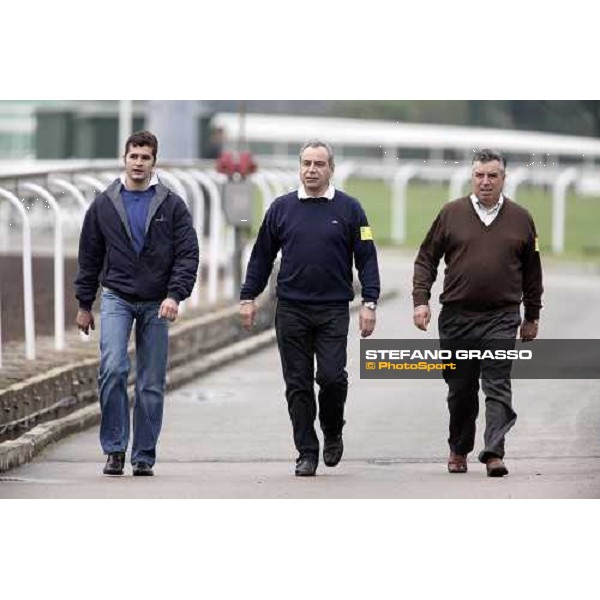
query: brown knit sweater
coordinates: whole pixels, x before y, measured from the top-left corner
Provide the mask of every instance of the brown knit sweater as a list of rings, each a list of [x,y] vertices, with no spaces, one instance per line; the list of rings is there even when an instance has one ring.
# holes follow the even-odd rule
[[[526,320],[531,321],[539,318],[543,288],[541,265],[534,222],[527,210],[506,198],[497,216],[489,226],[485,225],[476,213],[469,197],[463,197],[446,204],[437,216],[421,246],[415,261],[413,283],[413,296],[414,306],[428,304],[440,259],[444,257],[446,265],[443,289],[440,299],[442,304],[463,310],[480,312],[518,306],[523,300]]]

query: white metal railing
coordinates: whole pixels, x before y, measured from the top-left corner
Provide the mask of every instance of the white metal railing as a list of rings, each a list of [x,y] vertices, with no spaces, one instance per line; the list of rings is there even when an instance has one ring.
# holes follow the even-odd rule
[[[16,176],[19,185],[10,185],[6,176],[0,181],[0,242],[5,250],[14,244],[12,236],[18,233],[10,225],[14,214],[18,214],[22,226],[20,241],[23,265],[23,296],[26,357],[32,359],[36,356],[32,266],[32,226],[48,223],[47,212],[29,210],[14,192],[17,188],[47,201],[54,213],[54,320],[55,348],[64,349],[64,307],[63,260],[67,231],[61,227],[65,219],[79,226],[93,195],[105,189],[121,170],[119,163],[105,161],[100,165],[87,167],[79,165],[71,170],[63,167],[54,171]],[[221,184],[224,177],[203,165],[182,162],[161,167],[159,174],[163,181],[184,199],[192,209],[194,227],[197,231],[202,264],[206,266],[206,300],[209,305],[215,304],[219,297],[233,297],[233,229],[226,223],[222,210]],[[446,182],[449,186],[449,199],[460,196],[470,173],[470,167],[438,162],[434,164],[412,163],[393,168],[385,164],[363,164],[356,161],[337,165],[336,176],[337,187],[344,188],[349,176],[381,179],[391,184],[392,240],[396,243],[406,242],[407,197],[409,181],[416,179],[432,182]],[[552,235],[552,250],[558,254],[564,251],[566,196],[569,186],[586,181],[588,187],[600,184],[599,173],[572,169],[551,168],[517,167],[508,174],[505,192],[510,197],[516,196],[518,186],[524,182],[552,187],[553,192]],[[264,213],[274,198],[287,192],[298,184],[296,163],[289,162],[274,163],[252,175],[250,181],[259,189]],[[204,285],[201,268],[190,299],[191,307],[200,305],[200,292]],[[203,224],[207,208],[209,212],[209,234],[205,244]],[[223,286],[219,292],[219,270],[222,266],[226,275]],[[2,342],[0,338],[0,366],[2,362]],[[246,259],[249,251],[249,244],[243,251]]]
[[[392,240],[396,243],[404,243],[406,239],[407,189],[410,179],[416,176],[420,172],[420,168],[415,165],[406,165],[397,170],[392,179],[392,193],[391,222],[392,226],[391,235]]]
[[[72,183],[67,180],[60,177],[54,177],[49,179],[49,183],[50,189],[57,188],[70,193],[79,205],[82,210],[86,211],[89,205],[89,204],[81,190]]]
[[[576,181],[578,176],[578,171],[573,167],[562,172],[556,179],[553,186],[553,200],[552,223],[552,248],[554,253],[562,253],[564,249],[566,209],[566,194],[568,187]]]
[[[20,189],[29,191],[45,200],[53,210],[55,218],[54,223],[55,230],[54,233],[54,320],[55,348],[62,351],[65,347],[64,306],[65,302],[64,293],[64,245],[62,229],[62,220],[59,206],[53,195],[39,185],[28,182],[20,183]]]
[[[31,229],[28,215],[25,208],[20,200],[11,192],[0,187],[0,197],[10,202],[20,215],[22,220],[22,248],[23,280],[24,321],[25,331],[25,350],[27,359],[34,360],[36,355],[35,348],[35,330],[34,307],[32,265],[32,254]]]
[[[64,276],[65,236],[64,222],[76,223],[78,233],[85,212],[94,196],[105,189],[118,175],[121,170],[120,164],[104,162],[96,166],[87,167],[76,165],[70,170],[64,167],[42,173],[29,173],[12,177],[4,176],[0,182],[0,232],[3,250],[9,249],[17,232],[11,227],[15,212],[20,217],[23,270],[22,290],[24,311],[26,358],[34,359],[36,355],[34,306],[34,283],[32,273],[32,222],[40,227],[48,225],[47,210],[40,209],[39,202],[27,206],[13,191],[17,189],[47,203],[54,215],[53,225],[54,241],[51,250],[54,261],[54,328],[55,348],[60,351],[65,348],[65,299]],[[225,177],[209,169],[201,170],[197,165],[183,163],[161,168],[158,172],[160,178],[191,206],[194,226],[197,231],[201,257],[207,266],[207,304],[215,304],[220,295],[229,298],[234,296],[232,259],[233,255],[233,230],[225,221],[222,211],[221,185]],[[293,177],[288,170],[275,168],[261,179],[264,205],[293,184]],[[202,281],[201,268],[190,299],[191,306],[199,306]],[[203,222],[207,207],[209,211],[210,232],[208,238],[208,252],[204,252]],[[219,269],[222,265],[227,279],[219,293]],[[2,340],[0,336],[0,368],[2,365]]]
[[[209,198],[209,242],[207,266],[207,289],[208,303],[213,304],[217,301],[218,295],[218,285],[219,253],[221,242],[222,211],[221,194],[217,185],[211,177],[204,172],[197,169],[191,169],[190,174],[202,185],[206,188]]]
[[[516,199],[518,187],[529,179],[530,175],[530,170],[525,167],[519,167],[516,169],[508,173],[504,187],[504,194],[511,199]]]
[[[80,174],[76,176],[76,180],[90,187],[96,193],[100,193],[106,189],[107,185],[101,180],[97,176],[93,176],[84,174]]]
[[[463,191],[465,184],[471,179],[471,168],[466,166],[454,169],[450,177],[449,188],[449,200],[455,199],[463,196]]]
[[[205,210],[204,209],[204,195],[201,187],[197,180],[189,173],[180,169],[174,169],[173,174],[181,180],[189,189],[193,204],[192,217],[198,240],[200,260],[202,262],[203,252],[203,227]],[[200,304],[200,288],[202,281],[202,270],[200,267],[190,298],[190,302],[193,307],[198,307]]]
[[[227,299],[232,299],[235,293],[234,270],[233,264],[235,241],[235,234],[234,227],[229,224],[222,218],[222,229],[218,237],[222,240],[217,257],[218,264],[223,267],[223,278],[222,295]],[[225,175],[211,170],[208,174],[218,186],[219,191],[222,185],[226,183],[228,179]],[[221,198],[221,209],[223,207]]]
[[[391,208],[391,238],[394,243],[404,243],[406,239],[407,190],[410,179],[418,178],[430,182],[447,180],[449,187],[448,201],[462,196],[464,186],[470,177],[470,168],[465,166],[458,167],[437,165],[432,168],[412,163],[396,169],[392,174],[388,170],[374,169],[371,165],[365,169],[358,167],[355,172],[356,176],[377,177],[380,171],[384,180],[389,181],[392,193]],[[566,213],[566,196],[568,187],[576,184],[585,189],[593,189],[596,193],[600,193],[600,175],[591,172],[583,173],[580,169],[570,168],[538,168],[518,167],[508,174],[504,192],[506,196],[515,199],[517,194],[518,186],[527,181],[534,185],[552,187],[552,251],[557,254],[564,253],[564,244]]]

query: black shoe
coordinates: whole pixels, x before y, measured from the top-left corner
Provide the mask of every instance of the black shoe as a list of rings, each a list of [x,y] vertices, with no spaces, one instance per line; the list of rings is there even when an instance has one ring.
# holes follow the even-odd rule
[[[492,457],[487,460],[486,465],[486,469],[488,477],[502,477],[508,474],[508,470],[505,465],[502,459],[498,457]]]
[[[123,473],[125,458],[125,452],[114,452],[108,454],[107,461],[103,470],[104,475],[122,475]]]
[[[295,475],[298,476],[314,476],[318,465],[318,458],[311,456],[306,456],[298,458],[296,462]]]
[[[133,476],[152,476],[154,475],[152,467],[148,464],[143,462],[133,463]]]
[[[334,467],[339,463],[342,457],[344,448],[343,440],[341,434],[336,436],[328,437],[324,437],[323,457],[325,465],[329,467]]]

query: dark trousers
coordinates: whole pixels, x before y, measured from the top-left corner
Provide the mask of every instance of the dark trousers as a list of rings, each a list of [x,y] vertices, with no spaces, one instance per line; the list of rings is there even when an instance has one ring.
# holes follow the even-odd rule
[[[512,396],[510,372],[512,360],[472,359],[461,363],[459,375],[444,371],[444,378],[448,386],[447,400],[450,415],[449,436],[448,441],[451,451],[464,456],[473,450],[476,431],[476,421],[479,410],[479,377],[485,395],[486,415],[486,424],[484,436],[484,449],[479,455],[479,461],[485,462],[492,457],[502,458],[505,453],[505,436],[515,423],[517,416],[512,407]],[[517,310],[507,312],[465,313],[444,307],[439,316],[439,333],[442,350],[462,348],[482,350],[499,348],[514,349],[517,330],[521,320]]]
[[[277,305],[275,322],[277,338],[286,388],[286,395],[295,444],[300,456],[312,455],[317,456],[319,452],[319,443],[314,426],[317,412],[314,383],[315,379],[314,366],[316,356],[316,381],[319,386],[318,402],[319,410],[318,415],[321,428],[326,438],[340,434],[344,424],[344,408],[348,387],[348,377],[345,369],[347,357],[347,338],[349,323],[349,305],[314,305],[294,303],[280,300]]]

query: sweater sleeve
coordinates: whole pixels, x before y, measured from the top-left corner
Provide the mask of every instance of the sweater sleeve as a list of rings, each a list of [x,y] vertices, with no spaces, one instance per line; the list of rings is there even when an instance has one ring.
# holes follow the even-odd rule
[[[536,228],[532,218],[530,217],[530,231],[527,244],[525,248],[523,259],[523,293],[524,315],[525,320],[530,321],[538,320],[542,305],[541,298],[543,291],[541,262],[540,258]]]
[[[442,210],[435,219],[424,240],[421,245],[414,264],[413,287],[413,306],[427,305],[431,296],[431,289],[436,279],[438,267],[440,261],[445,252],[444,241],[444,211]]]
[[[353,250],[354,258],[359,280],[361,284],[362,296],[363,300],[376,302],[380,294],[380,281],[376,248],[373,239],[372,232],[365,213],[360,204],[357,204],[356,211],[356,225],[354,237]]]
[[[272,204],[267,211],[260,228],[250,256],[247,268],[245,281],[241,288],[240,295],[240,300],[253,299],[262,293],[266,286],[273,267],[274,261],[281,246],[281,242],[277,234],[277,230],[275,222],[275,204]]]
[[[99,225],[97,198],[87,210],[80,234],[78,256],[78,268],[74,283],[76,296],[79,302],[79,307],[84,310],[91,310],[99,284],[99,276],[103,268],[106,250],[105,240]]]

